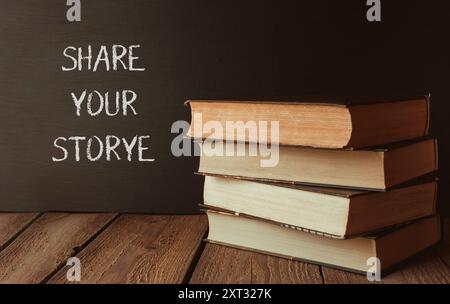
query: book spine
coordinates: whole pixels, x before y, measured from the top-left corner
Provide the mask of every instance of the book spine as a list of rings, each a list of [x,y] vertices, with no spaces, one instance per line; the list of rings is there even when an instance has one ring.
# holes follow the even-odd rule
[[[424,136],[428,135],[430,126],[431,116],[431,95],[429,92],[429,94],[425,96],[426,101],[427,105],[427,116],[425,128],[423,136]]]

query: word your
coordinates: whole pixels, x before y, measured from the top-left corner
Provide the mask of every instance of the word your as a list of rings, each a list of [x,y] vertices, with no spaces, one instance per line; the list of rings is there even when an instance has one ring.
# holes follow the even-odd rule
[[[370,266],[366,274],[367,280],[371,282],[376,281],[381,281],[381,262],[379,258],[375,257],[371,257],[367,259],[366,264],[368,266]]]
[[[66,277],[69,282],[80,282],[81,280],[81,263],[78,257],[71,257],[66,261],[66,266],[70,266],[66,273]]]
[[[94,52],[97,53],[93,55],[93,47],[89,44],[87,48],[71,46],[67,46],[63,51],[63,56],[71,60],[72,65],[66,66],[62,66],[62,71],[71,71],[76,70],[81,71],[84,69],[94,72],[98,71],[101,66],[107,71],[113,70],[114,71],[122,70],[137,71],[145,71],[145,67],[136,67],[136,61],[140,58],[134,55],[134,49],[140,48],[140,45],[131,45],[127,47],[120,45],[114,45],[110,47],[102,45]]]
[[[67,147],[69,144],[73,146],[74,156],[78,163],[81,159],[81,144],[86,146],[82,149],[85,151],[86,159],[90,161],[98,161],[102,159],[106,159],[106,161],[117,160],[122,160],[119,151],[121,150],[126,153],[126,158],[130,163],[133,158],[133,151],[139,155],[137,157],[139,162],[151,162],[155,159],[145,159],[142,153],[150,148],[143,145],[143,140],[151,137],[148,135],[140,136],[136,135],[129,141],[125,138],[120,138],[113,135],[107,135],[104,140],[97,136],[92,136],[88,138],[84,136],[59,137],[54,140],[53,146],[61,151],[62,155],[61,157],[52,157],[52,162],[58,162],[65,161],[69,156],[69,151]]]
[[[193,112],[193,124],[191,127],[187,121],[177,121],[172,124],[171,133],[180,133],[172,141],[171,148],[172,154],[177,157],[184,156],[201,156],[202,154],[206,156],[247,156],[259,156],[263,157],[260,161],[260,167],[274,167],[278,165],[279,159],[279,121],[270,121],[270,131],[268,121],[248,121],[244,123],[243,121],[226,121],[225,127],[219,121],[208,121],[203,123],[202,117],[202,113]],[[202,139],[204,134],[209,134],[199,147],[196,143],[192,149],[192,141],[186,136],[190,130],[194,130],[192,136],[198,139]],[[267,142],[270,133],[270,146]],[[226,142],[221,141],[223,138],[228,138]]]
[[[77,22],[81,21],[81,1],[79,0],[67,0],[66,5],[71,7],[67,10],[66,17],[69,22],[72,22],[77,21]]]
[[[370,22],[377,21],[377,22],[381,21],[381,4],[380,0],[367,0],[366,4],[367,6],[371,6],[368,10],[366,16],[368,21]]]
[[[80,94],[77,96],[73,91],[71,94],[72,99],[76,108],[76,115],[79,116],[81,115],[81,108],[84,101],[85,101],[87,113],[91,116],[98,116],[104,109],[107,116],[115,116],[121,111],[123,116],[127,116],[131,112],[134,116],[138,114],[136,110],[132,104],[137,98],[137,94],[133,91],[129,90],[117,91],[115,93],[115,99],[112,106],[110,102],[109,92],[103,93],[98,92],[100,91],[94,90],[88,94],[86,89]],[[95,107],[92,106],[96,103]]]

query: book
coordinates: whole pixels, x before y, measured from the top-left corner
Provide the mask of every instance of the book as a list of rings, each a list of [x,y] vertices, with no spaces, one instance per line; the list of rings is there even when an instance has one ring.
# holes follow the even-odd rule
[[[188,135],[197,138],[206,138],[232,141],[237,140],[234,128],[225,128],[220,132],[203,127],[203,123],[210,121],[219,122],[222,126],[226,126],[227,122],[279,122],[279,134],[271,134],[263,129],[258,130],[266,135],[266,142],[277,142],[282,145],[306,146],[324,148],[342,148],[346,147],[357,148],[369,147],[422,137],[428,135],[430,110],[430,100],[429,95],[409,98],[363,97],[306,97],[297,102],[204,100],[190,100],[185,103],[190,105],[192,114],[191,125]],[[248,135],[243,141],[252,141]],[[263,141],[264,136],[259,137],[258,141]]]
[[[383,191],[389,188],[407,181],[434,171],[438,169],[437,148],[437,143],[435,139],[425,139],[417,141],[404,143],[371,150],[338,150],[288,146],[281,146],[278,151],[279,159],[277,165],[272,167],[261,167],[262,156],[251,156],[248,152],[244,155],[222,156],[216,154],[211,144],[202,143],[202,154],[200,158],[199,172],[205,174],[231,176],[250,179],[282,182],[294,184],[298,183]]]
[[[434,178],[428,178],[384,192],[374,192],[294,185],[258,182],[215,176],[206,176],[204,187],[204,205],[208,208],[260,218],[272,221],[282,225],[319,234],[342,239],[364,234],[420,218],[435,214],[436,210],[437,182]]]
[[[207,239],[210,242],[287,258],[326,265],[351,271],[363,273],[369,270],[367,263],[369,258],[376,257],[380,260],[380,268],[382,273],[407,258],[438,242],[441,237],[439,217],[435,216],[417,220],[407,225],[379,233],[375,235],[342,240],[335,239],[285,227],[262,220],[208,210],[207,214],[209,222],[209,231]]]

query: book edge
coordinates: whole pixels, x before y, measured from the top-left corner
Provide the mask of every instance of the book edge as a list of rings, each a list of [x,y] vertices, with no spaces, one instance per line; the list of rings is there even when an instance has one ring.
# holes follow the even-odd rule
[[[293,181],[280,181],[268,179],[261,180],[256,178],[227,175],[204,172],[193,172],[196,175],[207,177],[208,176],[240,180],[268,185],[276,187],[283,187],[301,191],[303,191],[345,198],[350,198],[358,196],[369,195],[376,193],[385,192],[393,190],[425,184],[433,182],[437,184],[439,178],[435,176],[433,172],[417,177],[400,184],[378,191],[359,189],[341,186],[335,187],[324,184],[313,184],[301,183]],[[330,192],[333,188],[337,190],[349,189],[358,192],[352,194],[336,193]],[[289,185],[295,185],[300,188],[295,188],[289,187]],[[327,192],[322,190],[320,190],[325,188],[331,190]]]
[[[405,227],[418,221],[436,216],[436,213],[423,217],[392,225],[387,226],[367,232],[349,235],[337,235],[328,233],[306,228],[288,224],[283,223],[273,220],[263,218],[256,216],[251,215],[244,213],[237,212],[223,208],[207,205],[203,203],[199,203],[200,211],[207,213],[210,212],[225,215],[237,217],[241,217],[249,219],[261,221],[270,224],[285,228],[325,237],[340,240],[351,239],[360,237],[377,240],[375,239],[381,238],[391,231]]]
[[[280,104],[303,105],[327,105],[339,107],[347,107],[363,105],[378,104],[398,102],[404,102],[419,99],[430,99],[430,93],[426,94],[419,94],[406,97],[374,97],[360,96],[359,102],[351,101],[349,97],[342,97],[339,102],[333,101],[316,101],[312,102],[304,101],[299,101],[302,99],[315,99],[322,98],[331,100],[332,99],[339,99],[339,96],[307,96],[299,97],[292,101],[280,99],[276,100],[246,99],[248,100],[224,99],[189,99],[184,102],[184,105],[187,106],[191,103],[195,102],[212,103],[237,103],[260,104]]]

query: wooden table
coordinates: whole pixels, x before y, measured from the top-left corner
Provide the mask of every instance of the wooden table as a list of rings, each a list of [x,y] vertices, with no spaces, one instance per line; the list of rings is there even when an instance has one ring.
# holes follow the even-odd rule
[[[364,276],[315,265],[210,244],[206,244],[202,241],[207,231],[207,218],[203,215],[172,216],[162,215],[46,213],[0,213],[0,283],[66,283],[67,259],[73,256],[80,258],[82,269],[81,283],[319,283],[369,283]],[[445,219],[446,239],[438,246],[428,250],[411,259],[395,272],[383,278],[382,283],[450,283],[450,220]]]

